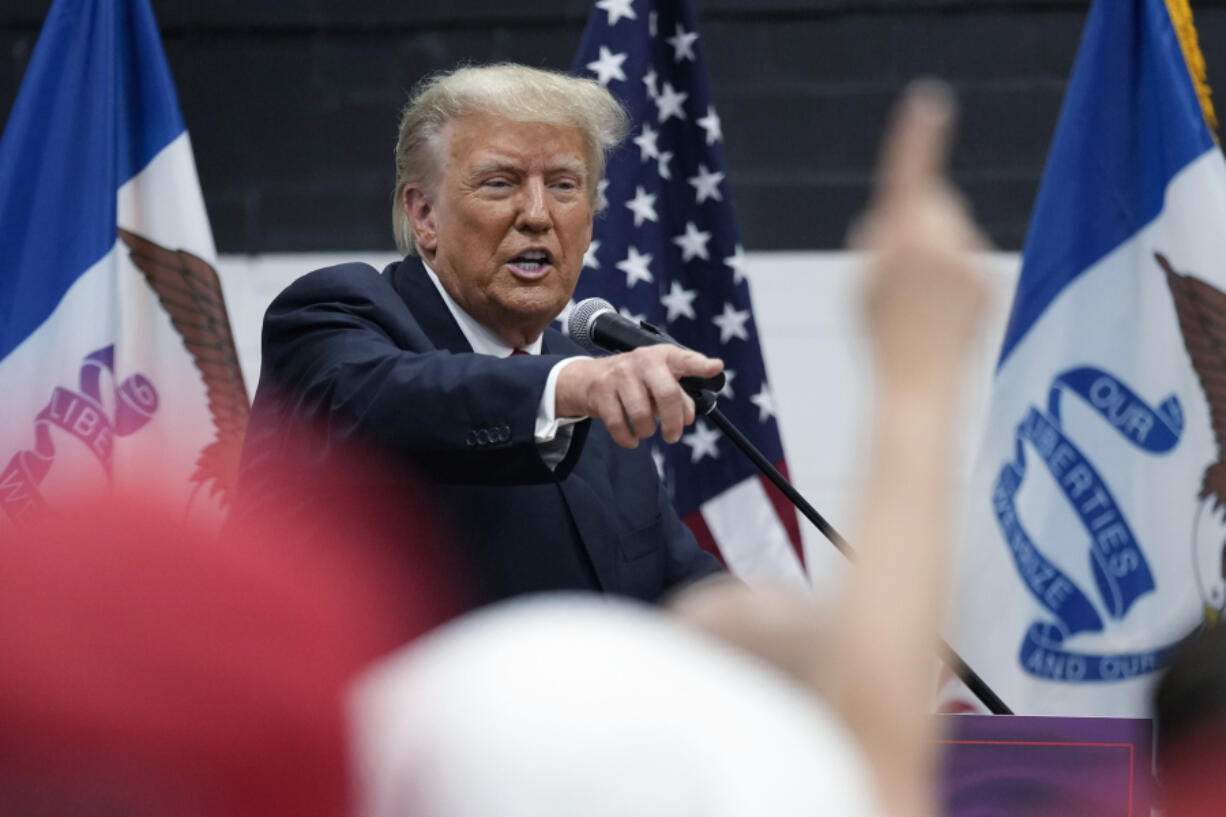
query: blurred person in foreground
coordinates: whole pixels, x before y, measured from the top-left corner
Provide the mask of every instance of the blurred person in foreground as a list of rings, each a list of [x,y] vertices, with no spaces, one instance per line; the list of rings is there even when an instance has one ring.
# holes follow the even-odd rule
[[[677,382],[684,375],[713,376],[723,363],[667,344],[594,360],[550,325],[572,296],[590,241],[606,154],[626,135],[626,114],[600,83],[514,64],[459,68],[422,82],[402,116],[396,148],[395,235],[404,259],[378,272],[365,264],[344,264],[308,273],[275,298],[264,319],[261,375],[244,446],[239,504],[299,503],[292,486],[271,482],[263,464],[294,442],[282,430],[302,422],[321,425],[330,441],[357,441],[431,482],[433,495],[458,528],[487,599],[548,590],[592,590],[649,600],[721,569],[680,521],[662,488],[650,452],[637,442],[656,433],[674,444],[694,417],[694,403]],[[319,450],[320,468],[329,468],[327,447]]]
[[[626,603],[569,597],[514,602],[460,619],[376,667],[358,686],[353,702],[363,817],[624,817],[729,817],[811,815],[926,817],[934,813],[935,725],[929,713],[932,664],[945,595],[956,408],[965,356],[978,328],[986,293],[971,253],[986,246],[942,173],[953,111],[948,89],[929,83],[910,89],[886,141],[875,199],[853,242],[868,255],[865,310],[874,345],[877,409],[857,534],[858,556],[835,605],[824,611],[804,596],[725,583],[699,584],[674,600],[671,618]]]
[[[151,479],[129,493],[83,497],[0,538],[0,814],[9,817],[343,817],[351,813],[347,739],[342,702],[346,685],[367,664],[453,612],[448,573],[431,551],[442,536],[424,503],[352,489],[362,482],[298,482],[314,509],[294,521],[275,514],[254,514],[219,538],[211,526],[183,517],[179,504],[160,498],[161,486]],[[301,469],[292,457],[269,467],[286,480]],[[370,469],[356,456],[345,460],[350,475]],[[422,548],[405,547],[404,530],[413,530]],[[327,547],[302,544],[309,537]]]
[[[1226,782],[1221,775],[1223,755],[1226,751],[1226,627],[1218,622],[1197,633],[1178,649],[1155,691],[1153,708],[1156,728],[1156,763],[1159,784],[1159,805],[1165,817],[1214,817],[1223,813],[1226,796]]]

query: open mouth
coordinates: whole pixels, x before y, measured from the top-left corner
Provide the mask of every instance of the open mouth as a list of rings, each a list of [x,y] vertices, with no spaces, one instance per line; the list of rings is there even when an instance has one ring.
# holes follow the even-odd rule
[[[543,250],[528,250],[510,259],[509,264],[521,272],[530,275],[540,272],[550,265],[552,260],[549,253]]]

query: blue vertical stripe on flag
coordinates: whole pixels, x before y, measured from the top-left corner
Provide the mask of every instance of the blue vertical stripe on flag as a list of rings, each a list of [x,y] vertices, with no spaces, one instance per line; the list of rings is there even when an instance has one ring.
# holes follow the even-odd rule
[[[110,250],[116,240],[116,191],[185,129],[148,0],[56,0],[49,12],[0,143],[0,325],[0,360],[7,356],[47,318],[76,279]]]
[[[1130,2],[1128,11],[1115,1],[1093,3],[1086,23],[1082,43],[1072,74],[1023,251],[1024,264],[1000,357],[1001,365],[1040,315],[1069,282],[1160,214],[1168,184],[1177,172],[1215,144],[1204,118],[1164,2]]]

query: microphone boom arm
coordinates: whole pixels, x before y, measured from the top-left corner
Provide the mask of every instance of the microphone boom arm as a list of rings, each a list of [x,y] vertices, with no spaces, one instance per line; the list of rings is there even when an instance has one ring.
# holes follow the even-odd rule
[[[855,551],[842,535],[820,514],[731,421],[716,408],[716,395],[712,390],[690,388],[682,378],[682,385],[694,400],[697,412],[709,418],[754,464],[825,537],[834,546],[849,560],[854,562]],[[1012,711],[987,683],[977,674],[942,637],[940,641],[941,658],[947,666],[993,714],[1012,715]]]

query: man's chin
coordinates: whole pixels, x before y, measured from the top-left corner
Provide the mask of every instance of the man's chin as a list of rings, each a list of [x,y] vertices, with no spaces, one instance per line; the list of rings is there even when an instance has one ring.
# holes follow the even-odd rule
[[[547,308],[503,310],[503,314],[506,318],[497,325],[487,324],[507,344],[517,348],[522,348],[534,342],[552,322],[561,311],[560,306],[555,309],[551,307]]]
[[[566,306],[568,299],[559,299],[555,296],[547,299],[528,297],[511,299],[506,305],[506,311],[514,316],[515,321],[524,326],[538,326],[538,334],[558,317]]]

